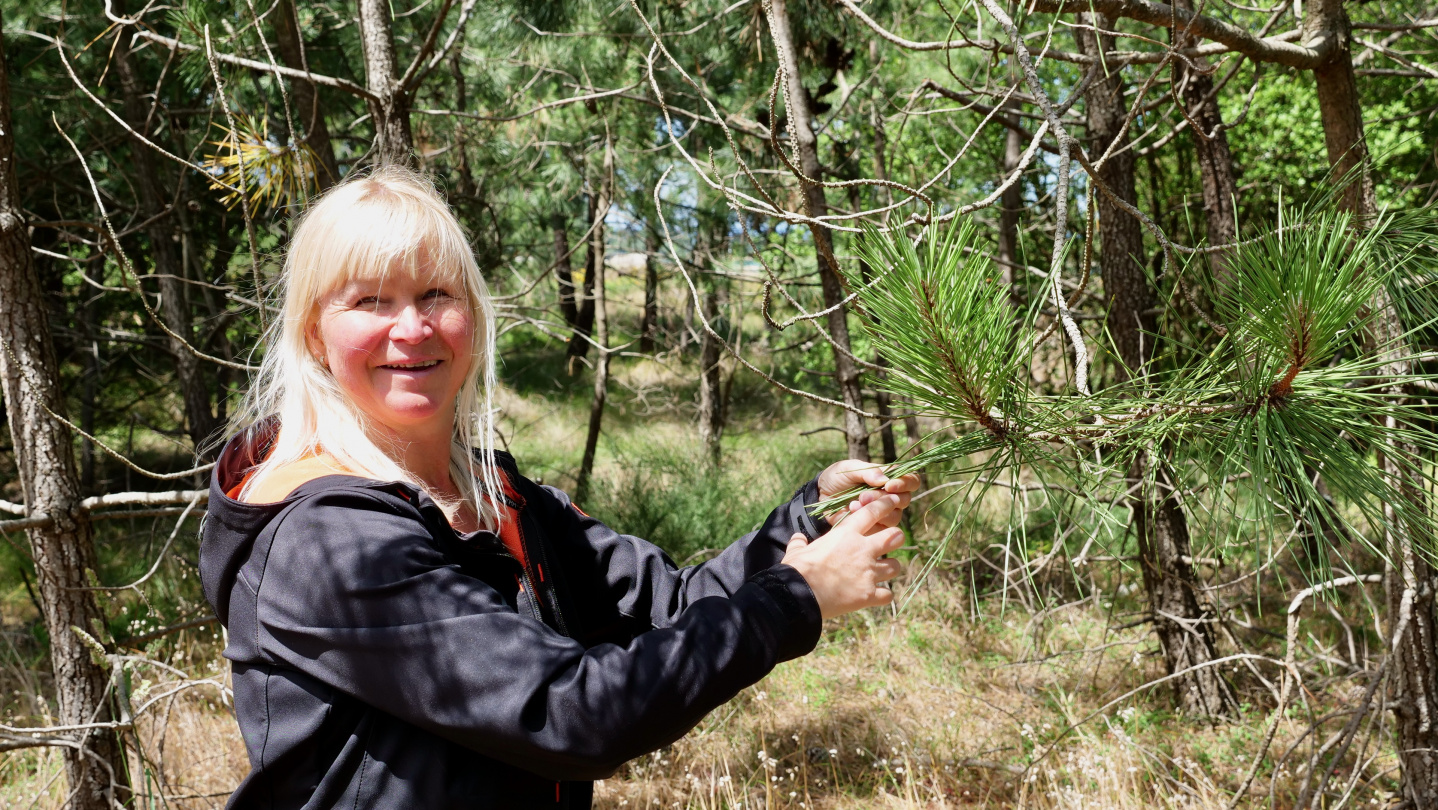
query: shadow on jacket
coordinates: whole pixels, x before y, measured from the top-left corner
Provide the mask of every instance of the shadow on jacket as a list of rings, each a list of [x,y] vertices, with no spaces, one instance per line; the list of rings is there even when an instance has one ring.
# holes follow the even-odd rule
[[[232,438],[214,469],[199,561],[204,592],[229,632],[225,656],[232,662],[235,710],[253,769],[231,798],[230,808],[589,808],[593,780],[611,775],[626,761],[677,740],[717,707],[785,661],[812,651],[821,631],[820,608],[802,576],[780,561],[794,531],[815,538],[828,528],[803,509],[818,498],[813,480],[760,526],[703,565],[680,569],[655,545],[614,531],[573,507],[564,492],[523,479],[509,454],[499,454],[524,552],[523,565],[491,531],[457,535],[431,498],[409,485],[335,474],[309,481],[279,504],[246,504],[225,495],[266,454],[271,432]]]

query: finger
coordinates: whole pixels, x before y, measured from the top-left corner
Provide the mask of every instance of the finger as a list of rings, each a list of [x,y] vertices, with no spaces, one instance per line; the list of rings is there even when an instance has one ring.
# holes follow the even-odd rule
[[[897,479],[891,479],[890,485],[885,488],[889,491],[897,493],[900,492],[914,492],[918,490],[920,485],[920,481],[917,474],[911,473],[903,476]]]
[[[899,560],[887,559],[883,559],[876,562],[875,568],[876,578],[879,582],[886,582],[895,578],[902,572],[902,564]]]
[[[880,607],[889,605],[893,601],[894,597],[893,591],[885,585],[877,585],[872,596],[867,605],[873,607]]]
[[[897,526],[902,519],[903,513],[901,508],[897,508],[880,518],[876,523],[872,531],[876,531]]]
[[[888,484],[890,479],[886,476],[880,467],[874,466],[870,466],[860,472],[864,483],[871,487],[878,488],[883,488]]]
[[[905,539],[903,531],[897,528],[888,528],[875,532],[870,535],[872,543],[869,550],[876,558],[897,550],[902,547]]]
[[[786,554],[804,549],[808,544],[808,539],[803,533],[794,533],[791,537],[786,547]]]
[[[897,509],[897,496],[891,495],[884,495],[850,514],[850,519],[853,523],[852,529],[859,534],[866,534],[885,516]]]

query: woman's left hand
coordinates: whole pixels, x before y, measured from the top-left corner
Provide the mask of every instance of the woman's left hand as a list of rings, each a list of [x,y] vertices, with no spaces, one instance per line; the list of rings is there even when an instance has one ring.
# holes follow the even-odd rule
[[[864,506],[883,494],[893,494],[899,497],[898,508],[887,514],[881,520],[884,525],[892,527],[898,524],[902,516],[902,511],[910,504],[911,494],[919,488],[919,478],[914,473],[894,478],[887,477],[884,465],[852,459],[847,459],[833,464],[821,472],[817,480],[820,498],[826,500],[840,493],[857,486],[870,487],[849,504],[848,511],[853,511]]]

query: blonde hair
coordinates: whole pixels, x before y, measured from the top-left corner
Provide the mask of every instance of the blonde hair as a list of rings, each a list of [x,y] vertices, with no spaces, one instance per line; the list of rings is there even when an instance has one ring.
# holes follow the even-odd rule
[[[278,288],[281,312],[264,336],[265,353],[257,377],[231,423],[237,432],[279,422],[271,454],[256,468],[241,493],[242,498],[270,471],[323,451],[355,474],[375,479],[404,481],[423,489],[423,484],[378,443],[367,416],[356,407],[310,348],[307,337],[324,296],[356,279],[382,278],[399,262],[415,271],[422,247],[439,282],[465,291],[474,323],[471,367],[457,397],[450,466],[453,479],[465,500],[475,505],[482,526],[498,528],[499,512],[483,493],[500,493],[492,437],[492,393],[495,383],[494,312],[490,296],[463,229],[432,183],[412,170],[387,166],[364,176],[348,179],[319,197],[299,219],[292,236]],[[474,465],[474,448],[479,449],[479,465]]]

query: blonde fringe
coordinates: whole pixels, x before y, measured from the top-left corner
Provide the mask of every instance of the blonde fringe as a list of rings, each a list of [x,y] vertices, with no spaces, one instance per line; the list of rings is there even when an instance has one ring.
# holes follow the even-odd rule
[[[386,166],[364,176],[347,179],[314,202],[297,222],[276,292],[281,312],[261,340],[265,351],[257,377],[230,421],[230,434],[251,431],[274,420],[280,425],[270,456],[258,466],[240,494],[243,499],[274,469],[324,451],[356,475],[386,481],[403,481],[424,490],[424,484],[380,445],[366,415],[358,410],[311,351],[306,336],[323,296],[354,279],[383,277],[402,261],[412,269],[421,245],[442,278],[465,289],[476,324],[471,368],[456,400],[455,433],[451,448],[451,475],[463,498],[475,508],[482,526],[497,530],[501,513],[493,503],[502,491],[494,456],[492,392],[495,384],[495,316],[490,296],[463,229],[431,182],[412,170]]]

